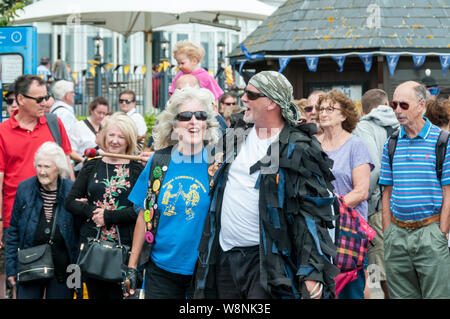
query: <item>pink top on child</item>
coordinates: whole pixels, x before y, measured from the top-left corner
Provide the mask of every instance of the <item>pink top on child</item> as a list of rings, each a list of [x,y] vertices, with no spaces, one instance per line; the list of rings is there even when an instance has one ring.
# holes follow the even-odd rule
[[[200,83],[200,87],[208,89],[211,91],[217,100],[222,96],[224,92],[223,91],[220,87],[216,81],[205,69],[201,68],[199,68],[199,69],[190,73],[188,73],[193,75],[198,79]],[[169,92],[169,94],[173,94],[175,90],[175,83],[178,78],[184,74],[181,70],[175,77],[172,82]]]

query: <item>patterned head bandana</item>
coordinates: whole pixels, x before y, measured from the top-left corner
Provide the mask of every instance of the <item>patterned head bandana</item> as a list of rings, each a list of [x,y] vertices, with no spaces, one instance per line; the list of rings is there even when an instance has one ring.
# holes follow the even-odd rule
[[[298,107],[292,102],[293,98],[293,90],[292,86],[286,78],[285,76],[278,72],[274,71],[263,71],[258,73],[251,78],[248,83],[252,85],[274,102],[281,107],[283,117],[287,122],[296,123],[300,120],[300,113]]]

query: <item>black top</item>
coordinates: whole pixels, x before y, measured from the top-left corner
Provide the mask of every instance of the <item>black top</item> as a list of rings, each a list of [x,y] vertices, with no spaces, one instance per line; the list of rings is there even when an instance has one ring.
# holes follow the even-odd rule
[[[105,208],[104,213],[105,227],[102,228],[102,233],[103,239],[117,239],[114,225],[118,226],[122,243],[126,245],[131,245],[137,213],[134,209],[132,203],[128,200],[128,196],[137,180],[144,167],[139,163],[131,160],[129,164],[114,165],[104,163],[100,157],[89,161],[82,168],[66,200],[66,209],[74,215],[80,228],[80,242],[86,242],[88,237],[95,237],[97,233],[96,225],[92,220],[93,212],[97,207],[101,207]],[[79,198],[88,198],[88,203],[75,200]]]

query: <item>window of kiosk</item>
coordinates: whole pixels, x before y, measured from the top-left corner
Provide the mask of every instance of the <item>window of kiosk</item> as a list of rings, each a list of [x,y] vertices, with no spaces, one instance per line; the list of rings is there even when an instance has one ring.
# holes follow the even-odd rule
[[[6,54],[0,54],[0,85],[5,95],[9,88],[13,86],[15,79],[24,74],[24,59],[22,55],[17,53],[10,53]],[[3,121],[9,117],[6,110],[6,103],[3,94],[2,97],[2,119]]]

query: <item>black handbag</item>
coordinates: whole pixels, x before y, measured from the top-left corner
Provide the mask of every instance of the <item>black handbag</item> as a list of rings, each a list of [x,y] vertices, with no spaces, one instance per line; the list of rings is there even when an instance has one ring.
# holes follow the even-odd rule
[[[98,228],[96,238],[88,238],[87,244],[81,243],[80,252],[77,263],[83,273],[92,278],[110,282],[122,282],[126,272],[126,263],[130,249],[127,245],[122,245],[118,227],[116,226],[118,237],[118,243],[105,240],[100,240],[101,229]]]
[[[53,220],[51,235],[48,243],[43,244],[24,249],[18,249],[18,266],[17,281],[21,283],[30,283],[44,281],[54,276],[54,266],[51,246],[52,248],[54,237],[57,217],[59,209],[59,205],[57,205],[55,214]]]

